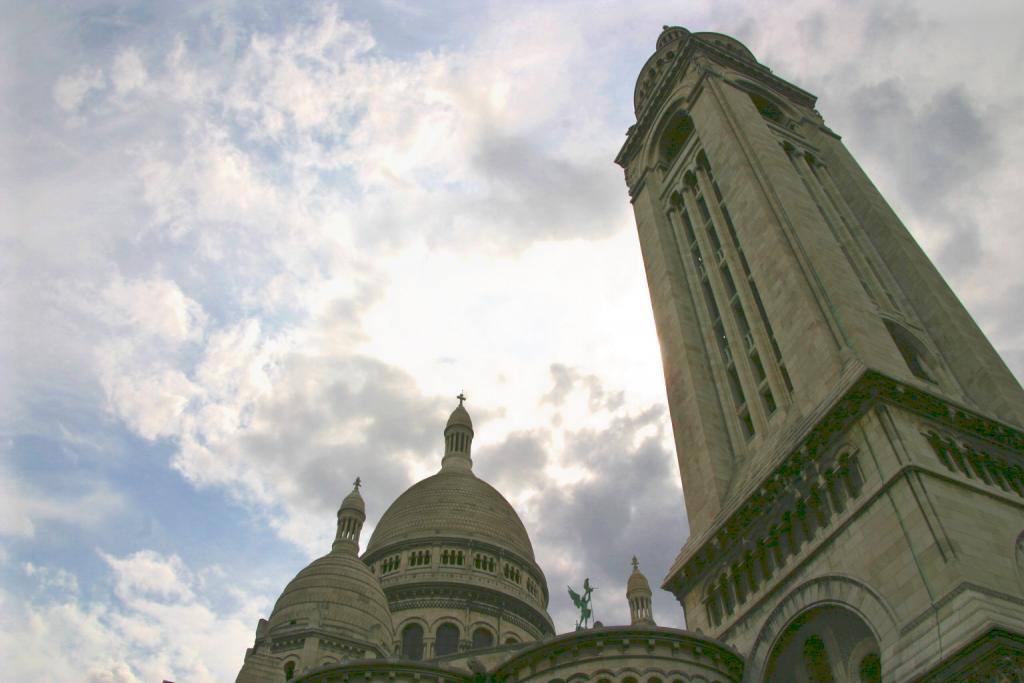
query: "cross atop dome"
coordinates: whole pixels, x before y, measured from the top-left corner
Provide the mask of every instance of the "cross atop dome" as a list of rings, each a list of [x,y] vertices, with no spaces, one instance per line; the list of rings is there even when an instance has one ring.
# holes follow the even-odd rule
[[[459,400],[459,407],[462,407],[464,402],[468,398],[464,395],[464,391],[460,391],[460,394],[455,397]]]

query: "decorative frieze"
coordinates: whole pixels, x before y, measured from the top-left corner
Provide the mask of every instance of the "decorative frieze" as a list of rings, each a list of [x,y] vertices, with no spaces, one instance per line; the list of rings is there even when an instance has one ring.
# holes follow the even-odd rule
[[[759,495],[769,519],[766,530],[758,535],[748,535],[729,560],[720,560],[717,564],[720,570],[717,576],[709,581],[704,600],[708,621],[713,626],[718,626],[755,595],[806,546],[815,541],[848,506],[848,501],[859,496],[863,487],[863,479],[858,469],[855,456],[844,450],[832,462],[829,468],[810,468],[802,472],[804,485],[785,500],[781,496],[773,500],[767,488]]]
[[[802,530],[799,509],[817,514],[811,502],[813,484],[819,488],[818,498],[837,488],[831,457],[840,453],[834,447],[837,437],[847,431],[850,424],[878,401],[884,401],[925,417],[950,432],[962,433],[976,444],[991,443],[990,449],[980,445],[972,445],[973,461],[964,444],[957,443],[961,453],[958,459],[951,450],[945,450],[952,471],[1018,494],[1024,483],[1024,434],[1013,428],[951,404],[947,401],[872,371],[862,371],[804,438],[801,446],[780,461],[756,488],[752,488],[733,511],[687,548],[664,586],[678,596],[688,592],[710,572],[731,566],[748,552],[755,558],[765,557],[777,565],[785,559],[780,556],[785,545],[763,545],[765,517],[771,514],[776,535],[790,527],[796,535]],[[847,504],[846,500],[829,494],[828,499],[835,510]],[[747,538],[759,539],[757,546],[744,542]],[[829,481],[833,482],[824,488],[819,481]],[[782,534],[781,539],[788,542],[788,535]],[[1018,460],[1012,453],[1022,454]]]
[[[1008,454],[1000,454],[992,450],[974,446],[947,436],[942,436],[933,430],[929,430],[923,433],[940,463],[949,471],[967,478],[1024,498],[1024,469],[1020,458],[1015,458]]]

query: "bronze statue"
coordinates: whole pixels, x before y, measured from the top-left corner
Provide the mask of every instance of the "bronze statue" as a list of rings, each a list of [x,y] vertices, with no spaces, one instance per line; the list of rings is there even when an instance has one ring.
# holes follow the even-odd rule
[[[570,587],[568,587],[569,594],[576,608],[580,610],[580,617],[576,624],[577,631],[589,628],[589,622],[593,614],[591,594],[594,589],[590,586],[589,577],[585,579],[583,586],[583,595],[578,594]]]

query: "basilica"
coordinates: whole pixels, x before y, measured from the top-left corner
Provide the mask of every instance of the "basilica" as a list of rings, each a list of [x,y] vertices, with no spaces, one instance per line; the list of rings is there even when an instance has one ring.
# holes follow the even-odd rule
[[[548,586],[523,523],[502,494],[474,474],[471,450],[474,433],[470,416],[460,400],[444,428],[444,452],[438,473],[411,486],[384,512],[361,558],[357,550],[366,507],[357,484],[338,510],[337,533],[330,552],[307,566],[285,587],[268,620],[260,620],[254,645],[247,653],[236,683],[276,683],[293,680],[325,682],[360,679],[448,682],[483,675],[499,679],[544,676],[546,680],[596,676],[620,681],[625,672],[667,680],[740,681],[743,660],[730,648],[689,632],[655,626],[648,581],[636,566],[627,583],[632,625],[595,628],[557,635],[548,612]]]
[[[627,582],[630,625],[589,625],[558,635],[547,612],[549,589],[523,522],[502,494],[472,472],[473,424],[461,398],[444,429],[439,471],[409,488],[383,513],[361,556],[358,549],[366,511],[359,480],[338,511],[337,534],[329,552],[306,567],[286,586],[268,618],[260,621],[235,683],[360,681],[446,683],[465,680],[542,683],[827,682],[944,681],[1011,683],[1024,680],[1024,390],[881,194],[815,107],[816,97],[772,73],[740,42],[725,35],[665,26],[633,90],[636,120],[615,160],[624,170],[661,348],[669,409],[691,534],[671,567],[660,568],[661,586],[678,598],[690,631],[658,627],[651,609],[651,587],[635,561]]]

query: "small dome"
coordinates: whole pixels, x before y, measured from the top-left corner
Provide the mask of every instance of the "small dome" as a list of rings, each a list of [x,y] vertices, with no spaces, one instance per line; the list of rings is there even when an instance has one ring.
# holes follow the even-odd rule
[[[296,575],[284,590],[275,605],[269,620],[270,632],[293,626],[315,627],[357,641],[374,645],[386,654],[390,651],[394,635],[387,599],[378,580],[355,554],[335,551],[314,561]]]
[[[460,401],[459,405],[454,409],[449,418],[446,425],[445,430],[446,431],[451,427],[457,425],[463,426],[468,428],[472,431],[473,427],[471,419],[468,412]]]
[[[628,579],[627,586],[627,593],[642,592],[651,593],[651,589],[647,579],[644,574],[637,569],[635,569]]]
[[[366,548],[366,555],[391,544],[410,539],[433,538],[440,535],[477,539],[508,549],[529,560],[534,560],[533,548],[526,530],[518,515],[509,503],[496,489],[467,470],[442,469],[442,471],[411,486],[386,511],[377,525]]]
[[[365,503],[359,491],[359,486],[362,484],[360,478],[357,478],[354,484],[353,491],[344,498],[339,511],[348,510],[356,510],[365,514]]]
[[[647,579],[644,574],[640,572],[636,558],[634,556],[633,561],[633,570],[627,581],[627,594],[632,594],[639,591],[651,594],[650,586]]]

